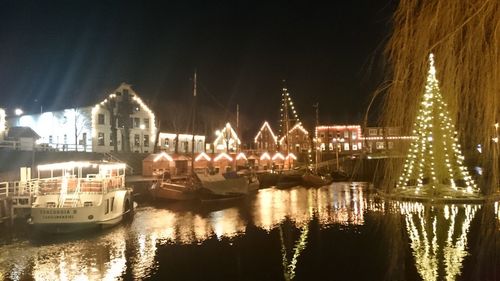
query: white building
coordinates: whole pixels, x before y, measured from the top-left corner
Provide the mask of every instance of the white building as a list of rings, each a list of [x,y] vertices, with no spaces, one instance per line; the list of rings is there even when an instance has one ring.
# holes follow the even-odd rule
[[[8,122],[10,127],[19,126],[25,126],[30,127],[41,137],[37,143],[60,150],[74,151],[105,152],[117,151],[128,152],[152,152],[154,147],[156,134],[155,116],[151,110],[140,98],[128,84],[123,83],[106,98],[95,106],[82,107],[31,115],[9,118]]]
[[[159,135],[159,139],[158,146],[159,144],[159,149],[168,153],[179,153],[184,154],[192,152],[192,147],[193,135],[189,134],[185,134],[165,133],[161,132]],[[195,153],[199,153],[204,152],[205,144],[205,136],[199,135],[194,135],[194,141],[195,145],[194,150]]]
[[[0,108],[0,140],[3,140],[4,138],[5,133],[6,129],[6,114],[4,109],[2,108]]]

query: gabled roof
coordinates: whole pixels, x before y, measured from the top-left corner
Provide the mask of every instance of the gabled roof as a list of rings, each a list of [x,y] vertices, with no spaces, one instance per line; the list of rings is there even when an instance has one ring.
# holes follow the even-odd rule
[[[28,127],[12,127],[8,130],[7,137],[7,138],[11,139],[28,138],[39,139],[40,137],[32,128]]]
[[[213,143],[216,144],[222,141],[226,134],[229,133],[229,138],[234,138],[238,145],[242,144],[241,143],[236,133],[232,127],[231,126],[229,122],[228,122],[224,128],[220,131],[220,133]]]
[[[288,131],[288,135],[289,134],[295,131],[295,130],[299,130],[305,134],[307,135],[309,134],[307,130],[303,127],[301,122],[297,123]],[[286,135],[279,140],[281,144],[283,142],[286,136]]]
[[[257,142],[258,138],[267,127],[268,130],[271,134],[276,144],[277,140],[277,138],[273,132],[268,122],[266,120],[264,123],[257,134],[254,139],[255,142]]]

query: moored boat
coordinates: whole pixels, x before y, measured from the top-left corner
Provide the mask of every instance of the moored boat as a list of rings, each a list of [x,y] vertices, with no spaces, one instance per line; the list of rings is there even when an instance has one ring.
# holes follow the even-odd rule
[[[201,173],[195,174],[200,181],[201,186],[200,191],[201,200],[213,200],[235,198],[241,197],[247,195],[248,193],[249,180],[245,177],[234,172],[230,172],[221,174]]]
[[[303,171],[297,170],[285,170],[280,173],[277,180],[276,187],[280,189],[289,188],[301,185],[303,180],[302,177],[304,173]]]
[[[126,165],[122,163],[98,162],[80,162],[68,162],[38,165],[38,178],[31,181],[36,186],[37,192],[36,198],[32,206],[30,222],[36,229],[51,233],[66,233],[84,229],[100,227],[108,227],[119,223],[127,213],[131,212],[133,208],[131,189],[125,186],[125,171]]]
[[[308,171],[302,177],[302,185],[306,187],[319,187],[331,184],[334,180],[329,176],[324,176]]]
[[[153,184],[150,190],[151,195],[156,199],[160,199],[178,201],[182,201],[195,200],[199,198],[199,193],[198,193],[200,185],[198,179],[190,174],[179,175],[175,176],[171,176],[170,173],[166,172]]]

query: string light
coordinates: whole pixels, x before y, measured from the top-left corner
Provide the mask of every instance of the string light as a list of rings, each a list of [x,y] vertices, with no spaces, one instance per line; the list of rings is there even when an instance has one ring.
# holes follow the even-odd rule
[[[215,163],[216,162],[223,158],[224,158],[229,161],[231,161],[234,159],[226,153],[225,152],[221,152],[219,155],[214,158]]]
[[[260,129],[257,135],[255,136],[254,141],[256,143],[258,142],[259,138],[265,131],[266,128],[269,133],[270,133],[276,145],[277,141],[277,138],[273,132],[268,122],[266,120]]]
[[[475,193],[479,193],[477,187],[463,163],[464,158],[462,154],[453,122],[441,95],[434,65],[433,55],[429,55],[430,67],[424,94],[414,125],[413,136],[409,151],[403,167],[403,172],[399,179],[396,187],[401,189],[412,188],[415,194],[419,194],[424,188],[426,192],[430,190],[438,191],[443,191],[450,186],[452,190],[470,194]],[[462,180],[466,186],[457,186]]]
[[[222,143],[226,146],[226,142],[233,143],[234,143],[235,140],[238,145],[242,144],[241,143],[241,142],[237,135],[235,131],[232,127],[229,122],[227,122],[225,128],[219,131],[222,132],[219,134],[213,143],[215,147],[218,147],[218,144]],[[233,142],[230,141],[233,140]]]
[[[209,161],[212,159],[204,152],[200,153],[195,159],[195,161],[199,161],[203,159],[207,161]]]
[[[152,125],[149,126],[150,134],[152,136],[156,136],[156,127],[155,116],[153,112],[131,88],[128,84],[122,83],[119,88],[114,91],[122,91],[124,88],[130,91],[133,101],[137,103],[141,108],[141,109],[149,114],[149,118]],[[96,104],[92,109],[91,114],[92,112],[92,137],[95,139],[97,136],[97,131],[96,129],[98,124],[97,115],[99,113],[100,109],[104,107],[109,101],[117,98],[117,94],[111,94],[101,102]]]
[[[153,162],[157,162],[161,160],[161,159],[165,159],[170,162],[174,161],[173,160],[173,158],[171,156],[164,152],[159,153],[154,159]]]

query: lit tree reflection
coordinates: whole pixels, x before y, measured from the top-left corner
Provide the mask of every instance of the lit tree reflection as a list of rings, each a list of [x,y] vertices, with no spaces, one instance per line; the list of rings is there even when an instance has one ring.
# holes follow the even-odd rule
[[[405,220],[407,233],[410,239],[410,245],[415,259],[416,267],[418,272],[424,280],[454,280],[460,275],[462,266],[463,259],[467,254],[467,236],[471,223],[480,207],[480,205],[426,205],[419,203],[399,202],[397,204]]]

